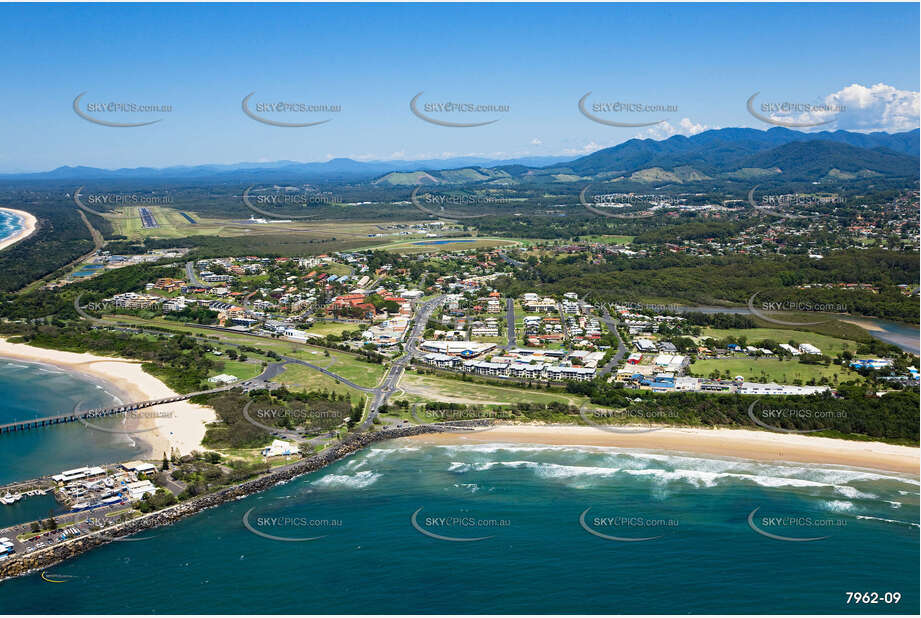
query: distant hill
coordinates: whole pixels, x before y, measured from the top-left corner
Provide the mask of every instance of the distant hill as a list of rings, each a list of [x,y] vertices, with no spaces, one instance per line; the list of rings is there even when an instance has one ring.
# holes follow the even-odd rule
[[[481,166],[486,168],[500,166],[542,166],[563,163],[573,158],[565,156],[535,156],[512,159],[492,159],[472,157],[405,161],[357,161],[347,158],[337,158],[324,162],[297,162],[293,161],[247,162],[232,164],[209,164],[194,166],[174,166],[163,168],[142,167],[134,168],[109,169],[81,166],[65,166],[43,172],[0,174],[0,180],[56,180],[125,179],[196,179],[201,178],[252,179],[359,180],[368,180],[393,171],[439,170],[456,169],[467,166]]]
[[[682,184],[721,179],[745,181],[773,177],[789,180],[813,180],[823,178],[843,180],[867,176],[918,177],[919,130],[896,134],[878,133],[863,134],[844,131],[805,133],[778,127],[765,131],[741,128],[730,128],[707,131],[691,137],[675,136],[664,140],[634,139],[565,163],[556,163],[541,167],[510,165],[489,168],[481,166],[454,170],[425,170],[425,176],[416,178],[411,174],[385,174],[372,182],[389,185],[486,183],[507,185],[528,182],[583,182],[593,180],[617,180],[654,184]]]

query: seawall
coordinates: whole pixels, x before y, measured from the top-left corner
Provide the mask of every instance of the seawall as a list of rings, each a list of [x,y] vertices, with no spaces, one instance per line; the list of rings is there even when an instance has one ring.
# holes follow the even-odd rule
[[[278,484],[321,469],[376,442],[421,434],[445,432],[451,430],[437,424],[428,424],[384,429],[371,433],[363,433],[350,436],[340,444],[325,451],[272,471],[262,476],[216,492],[200,496],[156,512],[147,514],[59,544],[28,554],[12,556],[0,563],[0,581],[50,567],[86,552],[94,548],[143,531],[171,524],[209,508],[266,490]],[[472,427],[491,423],[491,421],[466,421],[451,423],[454,428],[463,425]]]

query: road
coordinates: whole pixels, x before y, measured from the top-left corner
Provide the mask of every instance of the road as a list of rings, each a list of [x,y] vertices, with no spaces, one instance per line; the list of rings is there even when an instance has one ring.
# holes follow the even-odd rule
[[[514,301],[512,297],[507,298],[506,309],[507,343],[506,350],[517,347],[515,325],[516,325],[515,318]]]
[[[621,363],[627,352],[626,347],[617,329],[618,322],[611,317],[606,303],[600,303],[601,315],[600,319],[615,335],[618,341],[618,348],[616,352],[612,357],[599,371],[599,375],[607,375],[617,366]]]
[[[198,287],[210,288],[210,285],[201,281],[195,273],[194,267],[194,263],[190,261],[186,263],[186,273],[190,281],[190,283]]]
[[[366,431],[377,416],[379,410],[387,401],[390,395],[395,391],[404,371],[416,352],[416,344],[424,331],[429,318],[434,310],[443,303],[446,296],[442,295],[428,301],[418,307],[413,322],[412,329],[404,344],[404,355],[393,361],[381,384],[375,390],[368,416],[358,428],[362,431]]]

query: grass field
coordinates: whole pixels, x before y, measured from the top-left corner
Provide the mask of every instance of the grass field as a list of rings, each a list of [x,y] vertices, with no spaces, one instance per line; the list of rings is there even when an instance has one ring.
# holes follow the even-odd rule
[[[138,326],[153,326],[167,327],[174,331],[192,333],[200,336],[217,337],[216,342],[230,342],[250,346],[264,350],[271,350],[277,353],[307,361],[328,369],[362,386],[371,388],[377,385],[387,369],[382,365],[362,361],[355,355],[311,345],[238,333],[231,333],[187,326],[159,318],[146,320],[132,316],[106,316],[110,319]],[[323,375],[314,370],[305,368],[317,376]],[[329,352],[328,358],[324,353]]]
[[[381,250],[401,254],[429,253],[434,252],[449,252],[479,249],[489,249],[502,246],[515,246],[521,243],[515,240],[503,238],[485,238],[466,237],[457,239],[422,238],[411,240],[406,240],[368,247],[370,249]],[[445,241],[455,241],[442,244],[416,244],[421,242],[426,243]]]
[[[224,374],[232,375],[241,380],[246,380],[259,375],[262,371],[261,363],[244,362],[231,360],[224,356],[207,355],[209,359],[222,366],[212,372],[213,375]]]
[[[721,338],[729,336],[740,337],[745,337],[749,345],[765,339],[770,339],[780,343],[786,343],[791,340],[797,343],[809,343],[819,348],[824,355],[833,357],[845,350],[855,351],[857,347],[856,342],[823,334],[778,328],[735,329],[719,329],[705,328],[702,332],[702,337],[708,337]]]
[[[611,244],[628,244],[634,241],[635,236],[623,235],[592,235],[585,238],[592,242],[597,242]]]
[[[688,368],[693,374],[706,377],[715,369],[722,373],[728,371],[731,377],[739,375],[750,381],[789,384],[798,379],[804,383],[814,378],[818,381],[822,376],[826,377],[833,383],[859,378],[858,374],[837,365],[831,364],[827,367],[823,365],[810,365],[802,364],[795,360],[782,361],[775,358],[735,358],[727,359],[698,360]]]
[[[578,407],[587,402],[588,398],[566,393],[559,393],[528,389],[522,389],[511,386],[495,386],[462,381],[446,377],[422,375],[407,371],[401,380],[399,386],[406,394],[396,392],[392,400],[405,399],[412,402],[420,402],[437,401],[476,404],[514,404],[523,402],[542,403],[558,402]]]
[[[338,220],[330,219],[314,221],[295,220],[287,223],[253,223],[247,221],[249,214],[232,217],[204,217],[193,210],[181,209],[177,207],[144,206],[150,210],[159,226],[155,228],[143,228],[136,207],[128,207],[112,213],[119,216],[128,215],[127,219],[110,219],[114,233],[123,235],[130,239],[139,239],[148,237],[165,238],[179,238],[191,236],[215,236],[228,237],[269,235],[274,236],[291,234],[303,239],[328,239],[333,237],[344,240],[369,239],[369,235],[380,232],[380,223],[356,220]],[[180,212],[188,213],[197,223],[191,225]]]
[[[324,337],[329,334],[338,335],[345,331],[363,330],[367,329],[366,325],[360,324],[347,324],[335,322],[316,322],[306,331],[312,334],[319,335]]]
[[[285,385],[289,390],[305,392],[316,391],[328,391],[348,396],[354,405],[360,403],[367,395],[336,381],[332,378],[313,369],[299,365],[287,365],[284,372],[274,380]]]

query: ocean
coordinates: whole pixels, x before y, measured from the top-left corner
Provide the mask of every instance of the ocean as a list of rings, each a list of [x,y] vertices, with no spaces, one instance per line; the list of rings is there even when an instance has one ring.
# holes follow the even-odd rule
[[[0,241],[1,241],[23,230],[23,221],[21,217],[7,210],[0,209]]]
[[[0,484],[42,476],[81,466],[129,460],[143,454],[145,448],[142,441],[124,434],[95,431],[80,423],[70,423],[52,427],[0,435]],[[53,366],[10,359],[0,358],[0,424],[15,421],[70,412],[78,402],[81,408],[105,407],[119,403],[118,394],[84,375],[66,371]],[[93,420],[93,424],[109,428],[115,427],[119,418]],[[0,525],[4,520],[8,507],[0,504]]]
[[[610,448],[496,444],[440,445],[400,440],[377,444],[327,468],[262,493],[202,512],[175,525],[138,534],[138,542],[115,542],[47,570],[51,584],[36,574],[0,583],[0,612],[11,613],[662,613],[917,613],[919,609],[919,484],[916,478],[824,465],[762,463]],[[864,600],[877,603],[848,603],[848,593]]]

